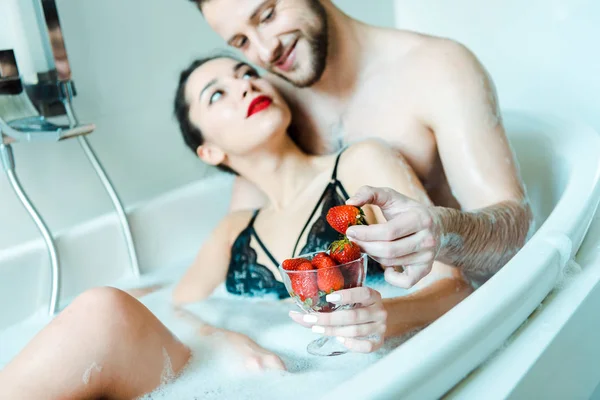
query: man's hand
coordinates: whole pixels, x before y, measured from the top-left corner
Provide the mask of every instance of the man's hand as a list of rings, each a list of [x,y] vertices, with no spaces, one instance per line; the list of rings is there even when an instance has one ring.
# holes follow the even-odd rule
[[[433,208],[417,202],[389,188],[375,188],[363,185],[346,203],[359,207],[370,204],[380,207],[387,222],[380,224],[365,226],[356,225],[349,228],[346,233],[349,239],[357,244],[368,254],[386,268],[385,275],[386,281],[393,285],[405,288],[409,288],[413,286],[430,272],[437,253],[439,242],[439,230],[436,223]],[[403,266],[403,272],[397,272],[395,267]]]

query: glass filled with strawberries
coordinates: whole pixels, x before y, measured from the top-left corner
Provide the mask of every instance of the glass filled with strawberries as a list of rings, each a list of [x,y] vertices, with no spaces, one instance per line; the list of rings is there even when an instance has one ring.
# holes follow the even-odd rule
[[[361,209],[351,206],[338,206],[329,210],[327,217],[328,223],[342,235],[340,240],[333,242],[327,251],[301,255],[295,258],[285,260],[279,267],[285,287],[298,306],[306,313],[320,312],[321,313],[352,308],[354,305],[342,305],[326,301],[326,296],[336,291],[363,286],[367,273],[367,255],[361,251],[357,245],[349,241],[345,235],[348,226],[366,223]],[[344,354],[349,350],[333,337],[325,336],[310,343],[307,348],[308,353],[320,356],[330,356]]]

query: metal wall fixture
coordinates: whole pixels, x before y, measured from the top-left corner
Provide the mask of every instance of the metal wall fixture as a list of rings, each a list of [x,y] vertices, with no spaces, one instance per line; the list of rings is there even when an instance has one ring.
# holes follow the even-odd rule
[[[108,194],[116,210],[129,255],[131,271],[135,277],[139,277],[140,271],[132,234],[123,205],[113,185],[89,143],[86,136],[94,131],[95,125],[80,123],[74,110],[73,99],[76,94],[75,85],[71,78],[71,72],[55,0],[33,0],[38,24],[41,29],[43,49],[48,62],[52,67],[45,71],[37,71],[37,82],[27,83],[19,73],[18,62],[13,49],[0,50],[0,161],[11,185],[17,196],[35,223],[45,241],[51,268],[51,289],[47,312],[51,315],[57,313],[60,288],[60,259],[51,232],[24,190],[17,176],[12,144],[17,142],[50,141],[54,142],[74,138],[78,140],[85,154]],[[47,118],[65,116],[69,124],[59,124],[52,122]]]

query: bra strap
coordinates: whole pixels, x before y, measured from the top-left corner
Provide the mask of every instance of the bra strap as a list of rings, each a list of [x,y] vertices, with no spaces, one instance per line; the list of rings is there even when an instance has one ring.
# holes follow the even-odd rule
[[[336,158],[336,159],[332,175],[331,180],[333,181],[337,181],[337,173],[339,161],[341,156],[348,147],[346,146],[339,152]]]
[[[293,256],[297,255],[296,254],[297,248],[302,237],[307,228],[314,216],[314,215],[318,209],[332,184],[331,183],[326,186],[326,187],[309,217],[298,237],[293,250],[292,255]]]
[[[339,153],[336,158],[331,180],[335,185],[338,189],[339,188],[346,200],[350,197],[342,184],[337,178],[337,172],[339,163],[341,156],[348,147],[349,146],[345,146]]]
[[[247,229],[249,229],[250,233],[255,239],[258,243],[259,245],[268,257],[274,264],[277,268],[280,265],[267,248],[258,235],[258,234],[254,228],[254,224],[257,217],[260,211],[260,209],[256,209],[254,212]]]
[[[277,268],[278,268],[280,264],[278,262],[264,244],[258,235],[255,229],[251,225],[250,230],[251,234],[255,239],[258,243],[259,245],[275,266]]]
[[[260,211],[260,209],[255,209],[257,210],[254,210],[253,214],[250,221],[249,220],[248,227],[253,227],[254,223],[257,218],[258,215]]]

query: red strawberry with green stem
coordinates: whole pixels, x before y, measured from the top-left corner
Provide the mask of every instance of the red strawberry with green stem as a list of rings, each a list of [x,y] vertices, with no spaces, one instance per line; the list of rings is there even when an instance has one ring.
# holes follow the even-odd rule
[[[339,264],[345,264],[358,259],[361,257],[361,250],[359,246],[354,243],[349,241],[347,238],[343,238],[343,239],[333,242],[330,247],[330,255],[333,260]]]
[[[341,265],[343,265],[340,269],[344,277],[345,283],[345,289],[356,287],[359,285],[360,277],[362,269],[362,265],[359,263],[353,263],[351,262],[360,259],[361,255],[361,251],[358,245],[351,242],[346,238],[332,243],[330,250],[330,254],[333,259]],[[344,265],[349,263],[349,265]]]
[[[354,225],[366,225],[365,217],[361,208],[349,205],[333,206],[327,213],[326,219],[330,226],[341,234],[345,235],[347,228]]]

